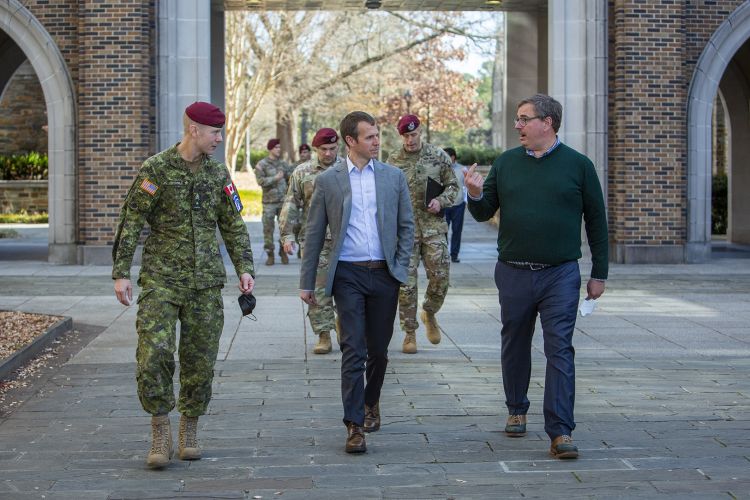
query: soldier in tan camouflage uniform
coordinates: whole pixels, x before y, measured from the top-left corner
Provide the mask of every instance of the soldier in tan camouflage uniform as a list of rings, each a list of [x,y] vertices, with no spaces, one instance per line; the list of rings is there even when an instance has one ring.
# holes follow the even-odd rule
[[[312,144],[316,152],[316,157],[296,168],[291,177],[280,220],[281,236],[284,249],[289,254],[293,254],[295,242],[304,253],[304,228],[314,187],[314,183],[317,176],[336,163],[338,159],[338,135],[333,128],[321,128],[315,135]],[[330,331],[334,329],[338,332],[335,321],[335,310],[332,296],[325,296],[325,290],[329,256],[332,244],[330,234],[327,234],[319,259],[317,269],[315,294],[317,305],[309,305],[307,314],[314,333],[318,336],[318,340],[312,351],[317,354],[326,354],[332,351]],[[293,229],[297,226],[301,227],[299,235],[295,237]]]
[[[274,265],[274,243],[273,238],[276,218],[280,216],[283,201],[287,190],[288,180],[294,168],[281,159],[281,147],[279,139],[272,139],[267,142],[268,156],[258,162],[254,170],[257,181],[262,189],[262,219],[264,242],[264,248],[268,255],[265,265]],[[281,242],[279,242],[279,254],[281,258],[282,264],[288,264],[288,256],[283,250]]]
[[[152,415],[152,444],[146,465],[160,469],[168,464],[172,454],[172,438],[168,413],[176,406],[173,386],[176,321],[180,321],[179,359],[180,363],[180,391],[177,407],[181,414],[178,438],[178,453],[181,460],[195,460],[201,457],[197,441],[197,418],[205,413],[210,400],[214,366],[223,325],[223,304],[221,293],[226,274],[215,232],[218,225],[239,279],[239,288],[243,294],[250,294],[254,287],[254,266],[247,229],[241,217],[242,205],[227,168],[209,156],[222,140],[221,130],[225,115],[213,104],[197,102],[187,108],[183,117],[185,133],[181,142],[145,161],[124,201],[112,251],[114,288],[118,300],[125,305],[132,305],[132,289],[130,268],[142,228],[147,222],[151,230],[144,247],[142,266],[138,281],[140,288],[136,328],[138,335],[136,375],[139,399],[144,409]]]
[[[402,348],[404,353],[417,353],[415,332],[418,327],[416,313],[418,300],[417,279],[417,270],[421,258],[426,271],[428,282],[420,317],[425,326],[427,337],[432,344],[439,344],[441,336],[435,315],[443,304],[449,285],[449,254],[447,244],[447,226],[442,210],[453,205],[459,193],[459,188],[449,156],[441,149],[422,141],[420,122],[416,115],[406,115],[399,120],[397,127],[403,141],[403,147],[390,154],[387,163],[402,168],[408,181],[415,222],[414,248],[410,262],[408,282],[401,286],[399,297],[399,311],[401,327],[406,333]],[[427,201],[425,195],[428,177],[442,185],[443,193]]]

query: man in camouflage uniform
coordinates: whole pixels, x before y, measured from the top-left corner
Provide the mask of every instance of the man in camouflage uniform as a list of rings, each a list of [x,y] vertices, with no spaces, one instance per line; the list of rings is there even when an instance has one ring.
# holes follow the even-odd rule
[[[295,242],[304,252],[304,228],[316,177],[338,161],[338,135],[333,128],[321,128],[315,135],[312,144],[316,151],[316,157],[296,168],[291,177],[290,184],[284,203],[280,219],[281,235],[284,251],[290,254],[294,252]],[[325,290],[329,256],[332,244],[330,234],[327,234],[324,245],[319,258],[316,276],[315,298],[318,304],[309,306],[307,315],[314,332],[319,338],[313,350],[315,354],[326,354],[332,351],[330,332],[333,328],[338,332],[335,323],[335,312],[332,296],[325,296]],[[296,226],[301,228],[299,235],[295,237],[294,230]]]
[[[273,239],[274,235],[275,221],[280,215],[283,202],[287,189],[287,183],[293,169],[294,168],[281,159],[281,149],[280,140],[273,138],[267,142],[268,156],[258,162],[254,170],[257,181],[262,189],[262,220],[264,240],[264,249],[267,253],[266,265],[273,265],[275,252]],[[279,242],[279,254],[281,258],[282,264],[288,264],[288,256],[283,250],[281,242]]]
[[[310,161],[312,152],[310,146],[304,143],[299,146],[298,150],[299,156],[299,160],[294,164],[295,168],[303,163]]]
[[[172,454],[172,437],[168,413],[176,406],[173,385],[176,324],[180,320],[179,360],[180,364],[180,391],[177,407],[181,415],[179,427],[178,453],[181,460],[200,459],[197,437],[198,416],[205,414],[210,400],[214,366],[223,325],[223,303],[221,293],[226,275],[216,236],[218,226],[239,279],[239,288],[243,294],[250,294],[254,287],[254,269],[249,237],[241,215],[242,206],[227,168],[209,156],[222,140],[221,129],[225,119],[220,109],[210,103],[196,102],[187,108],[183,117],[185,133],[181,142],[145,161],[129,191],[123,205],[113,247],[113,277],[116,297],[123,305],[132,305],[130,268],[142,228],[147,221],[151,231],[146,240],[138,283],[141,288],[136,324],[138,336],[136,377],[139,398],[144,410],[152,415],[152,444],[146,465],[160,469],[168,464]]]
[[[459,188],[449,156],[441,149],[421,140],[422,131],[418,117],[414,115],[405,115],[399,121],[397,127],[403,141],[403,147],[389,155],[387,163],[401,168],[406,176],[409,187],[415,222],[414,249],[410,261],[408,282],[401,286],[399,297],[399,311],[401,327],[406,333],[402,348],[404,353],[417,353],[415,332],[418,327],[416,316],[417,304],[417,270],[421,259],[426,271],[428,282],[420,317],[425,326],[427,337],[432,344],[439,344],[441,335],[435,316],[443,304],[449,285],[449,256],[447,244],[447,226],[442,210],[453,205],[459,193]],[[428,177],[442,185],[443,192],[430,200],[426,200],[426,189]]]
[[[302,143],[298,149],[299,157],[298,161],[294,163],[294,169],[300,165],[306,163],[310,161],[312,153],[311,148],[307,143]],[[300,223],[293,228],[295,241],[300,241],[299,234],[302,228]],[[297,257],[301,259],[301,247],[299,244],[297,247]],[[291,184],[291,176],[290,178],[290,186]],[[283,212],[283,204],[282,206],[282,214]],[[280,229],[281,227],[281,221],[280,223]],[[282,245],[283,243],[283,237],[282,239]],[[288,196],[288,190],[287,193]],[[285,200],[286,203],[286,197]]]

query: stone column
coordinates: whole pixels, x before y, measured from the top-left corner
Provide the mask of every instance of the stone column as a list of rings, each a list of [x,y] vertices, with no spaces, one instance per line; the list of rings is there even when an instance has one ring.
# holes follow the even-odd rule
[[[546,48],[540,50],[539,40],[541,31],[545,31],[546,26],[540,26],[538,12],[505,12],[505,32],[506,60],[505,64],[504,121],[504,149],[510,149],[519,146],[518,135],[514,128],[514,121],[517,104],[520,100],[538,92],[544,92],[546,88],[546,82],[539,78],[541,69],[546,64],[546,60],[543,56],[546,52]]]
[[[596,167],[606,199],[607,172],[607,4],[599,0],[568,0],[564,2],[548,1],[549,37],[549,93],[563,105],[563,117],[560,135],[562,141],[590,158]]]
[[[225,81],[224,77],[225,61],[225,36],[224,11],[220,8],[213,8],[211,12],[211,50],[210,54],[211,60],[211,80],[210,84],[211,94],[211,102],[225,111]],[[213,157],[222,162],[225,160],[225,146],[223,141],[214,152]]]
[[[158,78],[157,115],[158,149],[162,150],[179,141],[183,134],[182,115],[186,106],[197,100],[210,101],[212,97],[211,90],[211,47],[211,0],[163,0],[157,3],[158,15],[158,54],[157,58]]]

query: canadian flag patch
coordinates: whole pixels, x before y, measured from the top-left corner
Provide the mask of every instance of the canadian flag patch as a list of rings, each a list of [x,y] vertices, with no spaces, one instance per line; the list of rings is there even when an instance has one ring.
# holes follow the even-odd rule
[[[233,182],[224,187],[224,191],[229,198],[232,202],[238,212],[241,213],[243,208],[239,195],[235,186]]]

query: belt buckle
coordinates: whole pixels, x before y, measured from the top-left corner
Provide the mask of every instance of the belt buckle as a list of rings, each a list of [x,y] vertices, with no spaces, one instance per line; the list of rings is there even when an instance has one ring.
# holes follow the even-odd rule
[[[542,270],[549,266],[544,264],[530,263],[528,265],[530,270],[535,271]]]

